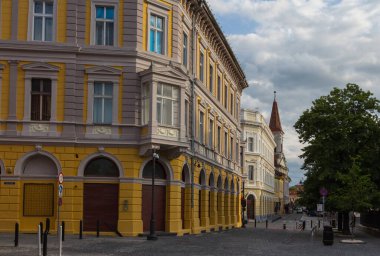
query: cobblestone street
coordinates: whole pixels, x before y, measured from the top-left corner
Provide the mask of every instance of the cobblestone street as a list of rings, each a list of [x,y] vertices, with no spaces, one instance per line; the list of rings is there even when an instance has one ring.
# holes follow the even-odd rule
[[[295,255],[299,256],[304,255],[329,255],[333,256],[337,255],[341,256],[358,255],[378,256],[380,251],[380,238],[368,235],[358,230],[357,238],[362,239],[367,244],[357,245],[343,244],[339,242],[343,237],[335,235],[334,246],[323,246],[322,239],[321,231],[312,238],[310,230],[301,231],[293,229],[282,230],[281,227],[286,220],[289,224],[291,220],[285,219],[270,223],[268,229],[265,229],[265,223],[259,223],[255,229],[253,223],[250,223],[246,229],[237,229],[221,232],[208,233],[197,235],[192,235],[181,237],[159,237],[158,241],[148,241],[143,237],[130,238],[112,237],[102,237],[98,238],[91,236],[86,236],[83,240],[79,240],[77,236],[66,236],[66,240],[63,244],[63,255],[166,255],[264,255],[268,256],[273,255]],[[23,233],[20,238],[19,247],[17,248],[12,247],[13,243],[13,236],[4,234],[0,234],[0,255],[38,255],[37,244],[36,245],[37,236],[34,234],[27,235]],[[58,255],[58,245],[56,236],[49,236],[48,255]]]

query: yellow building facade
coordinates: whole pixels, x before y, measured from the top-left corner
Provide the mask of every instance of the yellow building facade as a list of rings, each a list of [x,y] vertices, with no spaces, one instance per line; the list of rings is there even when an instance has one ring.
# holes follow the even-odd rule
[[[57,230],[58,219],[65,222],[67,233],[79,233],[82,220],[84,232],[93,233],[98,222],[101,232],[119,233],[126,237],[147,233],[150,226],[150,215],[153,209],[156,216],[156,228],[159,233],[192,234],[241,226],[241,211],[240,202],[242,179],[240,161],[240,99],[243,89],[248,86],[241,68],[206,3],[202,1],[140,0],[121,1],[69,0],[58,1],[4,0],[1,3],[0,55],[0,232],[10,232],[18,222],[21,232],[36,232],[38,224],[50,218],[53,233]],[[57,176],[61,171],[64,175],[63,196],[59,200]],[[152,176],[155,169],[155,209],[151,208]]]

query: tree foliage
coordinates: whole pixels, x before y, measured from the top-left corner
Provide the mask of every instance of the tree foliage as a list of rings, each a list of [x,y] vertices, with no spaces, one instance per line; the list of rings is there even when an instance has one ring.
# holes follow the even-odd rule
[[[349,84],[343,89],[334,88],[329,95],[316,99],[310,109],[304,111],[294,126],[299,135],[300,142],[305,145],[301,156],[304,160],[303,168],[306,172],[306,179],[304,185],[303,202],[309,206],[313,206],[320,201],[319,188],[326,187],[332,199],[327,198],[327,208],[334,210],[352,209],[346,205],[336,204],[341,199],[345,199],[345,195],[342,190],[350,188],[353,184],[346,180],[357,175],[363,178],[362,182],[373,188],[380,189],[380,124],[379,120],[380,104],[371,92],[363,91],[357,84]],[[364,208],[380,207],[377,197],[372,197]]]

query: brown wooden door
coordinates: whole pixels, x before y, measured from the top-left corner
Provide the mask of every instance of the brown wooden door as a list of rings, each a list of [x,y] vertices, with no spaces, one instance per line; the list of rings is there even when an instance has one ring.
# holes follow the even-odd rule
[[[250,219],[254,219],[254,199],[253,199],[249,197],[247,200],[247,218]]]
[[[100,225],[100,231],[117,231],[118,215],[118,204],[119,184],[107,184],[89,183],[84,185],[83,212],[84,219],[83,222],[84,226],[83,227],[85,231],[96,231],[96,224],[99,219]]]
[[[154,213],[155,215],[155,219],[156,231],[165,231],[165,224],[166,202],[166,186],[157,186],[156,184],[154,192],[155,194],[155,209]],[[152,194],[151,185],[142,185],[142,211],[143,227],[143,231],[149,231],[150,227],[151,214],[152,212],[151,206]]]
[[[185,229],[185,188],[181,188],[181,214],[182,224],[182,228]]]

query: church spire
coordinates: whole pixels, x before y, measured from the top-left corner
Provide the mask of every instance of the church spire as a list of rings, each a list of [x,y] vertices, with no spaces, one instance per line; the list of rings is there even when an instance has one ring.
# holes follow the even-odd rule
[[[278,107],[276,99],[276,91],[274,91],[274,99],[273,103],[271,116],[270,121],[270,122],[269,126],[272,132],[283,132],[281,124],[281,122]]]

